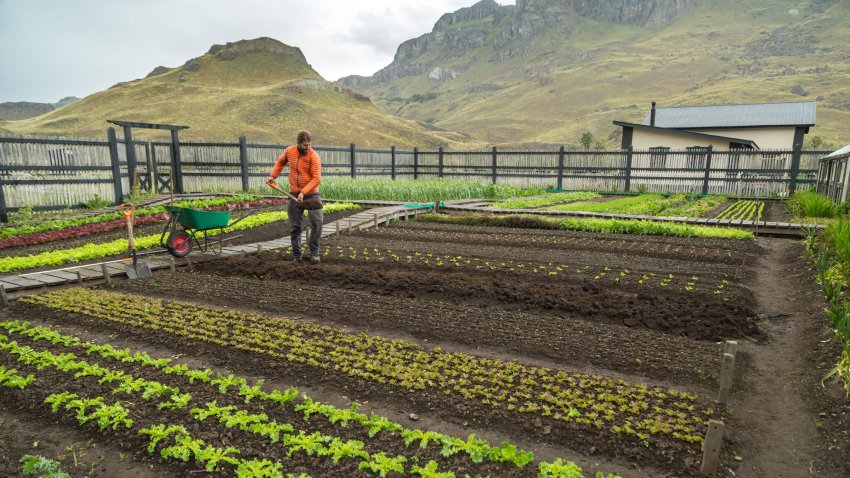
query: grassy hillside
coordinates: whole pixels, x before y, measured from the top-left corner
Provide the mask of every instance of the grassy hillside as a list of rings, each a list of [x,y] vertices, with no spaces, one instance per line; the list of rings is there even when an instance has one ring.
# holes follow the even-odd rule
[[[93,138],[103,138],[110,119],[191,126],[180,133],[181,139],[213,139],[233,141],[243,134],[251,141],[292,141],[300,129],[311,130],[316,144],[379,146],[396,145],[400,147],[447,145],[453,147],[479,144],[465,136],[423,126],[416,122],[391,116],[380,110],[366,97],[340,85],[324,81],[308,64],[299,50],[270,39],[257,39],[213,48],[210,52],[177,68],[158,68],[146,78],[123,83],[41,116],[24,121],[6,121],[0,127],[18,133],[32,133]],[[147,138],[163,137],[163,132],[145,130],[134,133]]]
[[[582,131],[590,130],[595,139],[612,146],[619,145],[618,129],[612,124],[613,120],[640,122],[655,99],[661,107],[688,105],[797,101],[818,99],[817,125],[808,137],[816,135],[837,146],[850,142],[846,127],[850,117],[850,2],[834,0],[795,1],[783,0],[698,0],[695,6],[674,20],[655,28],[597,22],[570,12],[567,20],[545,31],[528,43],[528,55],[501,62],[496,61],[499,52],[493,48],[499,33],[510,27],[513,15],[462,22],[448,28],[459,36],[462,29],[485,29],[488,33],[482,46],[460,52],[445,42],[409,62],[434,67],[451,68],[459,72],[456,78],[442,83],[428,78],[427,74],[398,79],[361,90],[389,114],[430,122],[445,129],[460,131],[492,143],[540,142],[578,144]],[[502,48],[521,48],[515,42]]]

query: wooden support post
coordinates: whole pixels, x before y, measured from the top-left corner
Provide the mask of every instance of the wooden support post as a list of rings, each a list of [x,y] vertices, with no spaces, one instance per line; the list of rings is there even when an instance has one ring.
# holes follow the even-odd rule
[[[0,306],[1,304],[3,308],[8,306],[8,297],[5,288],[4,284],[0,284]]]
[[[186,258],[186,262],[188,266],[190,272],[191,272],[195,269],[193,269],[193,265],[191,261],[187,256]]]
[[[735,356],[728,353],[724,353],[721,366],[720,381],[720,387],[718,399],[719,404],[725,403],[728,397],[731,387],[734,374],[734,370]]]
[[[378,228],[378,215],[375,213],[373,213],[373,217],[374,225],[375,228]]]
[[[352,220],[350,215],[348,218],[348,230],[349,236],[352,232]]]
[[[106,264],[101,264],[101,271],[104,278],[106,284],[110,287],[114,286],[113,285],[112,281],[111,276],[108,271],[107,268]]]
[[[170,270],[172,274],[173,273],[176,271],[176,267],[174,257],[169,257],[170,266]]]
[[[259,254],[263,251],[263,247],[261,243],[260,245],[258,242],[257,247],[257,254]]]
[[[334,222],[335,226],[334,234],[338,235],[339,233],[339,221],[336,221]]]
[[[724,354],[730,354],[734,356],[736,356],[737,351],[738,343],[737,341],[729,340],[725,342],[724,349]]]
[[[719,457],[721,448],[724,429],[724,422],[717,420],[710,420],[703,445],[703,459],[700,471],[704,476],[715,476],[719,463]]]
[[[77,280],[80,286],[84,285],[83,284],[83,279],[81,274],[78,270],[77,272],[76,270]]]

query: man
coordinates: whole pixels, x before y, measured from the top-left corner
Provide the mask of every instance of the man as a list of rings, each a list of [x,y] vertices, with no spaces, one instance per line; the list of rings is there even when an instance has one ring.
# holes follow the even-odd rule
[[[288,215],[291,226],[291,240],[293,259],[299,263],[302,259],[301,231],[304,208],[300,207],[301,201],[308,199],[314,199],[319,200],[319,186],[321,179],[321,161],[319,156],[311,147],[311,134],[306,131],[302,131],[297,134],[297,145],[286,148],[277,160],[270,172],[266,182],[271,185],[275,182],[285,166],[289,164],[289,190],[292,195],[297,197],[298,201],[288,201]],[[320,262],[320,242],[323,222],[323,209],[318,209],[308,210],[308,218],[312,226],[309,242],[312,263]]]

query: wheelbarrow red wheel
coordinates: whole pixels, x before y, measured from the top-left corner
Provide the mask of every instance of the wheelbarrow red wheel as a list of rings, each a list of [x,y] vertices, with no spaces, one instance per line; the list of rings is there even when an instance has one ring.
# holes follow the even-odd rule
[[[173,255],[181,258],[187,256],[190,252],[192,247],[191,236],[184,231],[174,231],[169,234],[166,242],[166,246],[169,252]]]

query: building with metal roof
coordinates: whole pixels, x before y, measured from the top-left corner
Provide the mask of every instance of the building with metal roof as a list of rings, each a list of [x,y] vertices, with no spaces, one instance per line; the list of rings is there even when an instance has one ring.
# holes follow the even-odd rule
[[[723,105],[689,106],[662,108],[656,108],[656,103],[652,102],[652,108],[640,124],[614,120],[614,124],[623,127],[622,146],[643,149],[663,147],[678,149],[690,147],[712,147],[719,150],[740,149],[791,149],[802,146],[804,136],[815,123],[816,115],[816,103],[812,101],[799,102]]]

